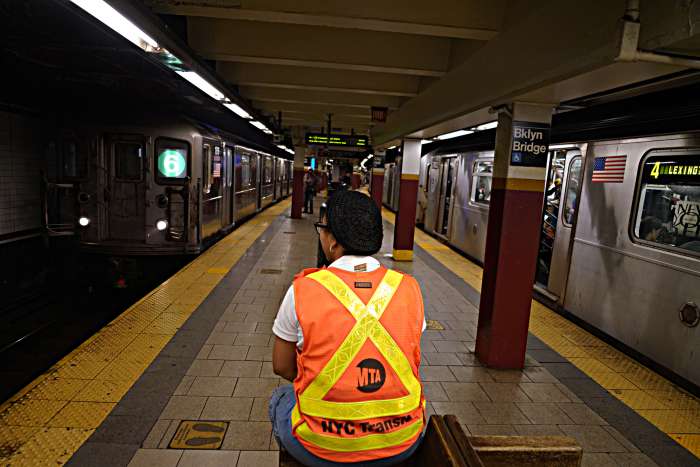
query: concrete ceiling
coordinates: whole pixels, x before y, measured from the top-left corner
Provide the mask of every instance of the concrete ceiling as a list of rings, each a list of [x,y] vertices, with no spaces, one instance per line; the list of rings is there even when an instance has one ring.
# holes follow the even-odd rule
[[[372,128],[370,107],[387,107],[390,114],[429,88],[501,32],[509,0],[405,0],[399,4],[389,0],[366,2],[291,0],[144,0],[155,13],[186,17],[187,43],[204,58],[215,62],[218,75],[239,88],[240,94],[256,108],[276,119],[281,112],[282,127],[303,126],[315,129],[325,128],[330,113],[335,131],[366,133]]]
[[[406,136],[424,138],[489,121],[488,108],[515,100],[554,105],[655,79],[683,70],[683,67],[653,63],[618,61],[622,19],[631,3],[627,0],[591,0],[584,2],[551,0],[406,0],[399,2],[384,0],[352,2],[337,0],[143,0],[155,13],[179,17],[186,25],[182,30],[190,47],[205,59],[213,61],[219,76],[234,86],[254,108],[294,130],[324,130],[330,113],[334,132],[372,134],[373,145],[391,145]],[[686,0],[641,0],[641,29],[639,44],[640,50],[700,56],[700,7]],[[371,121],[371,107],[387,107],[388,121],[382,125]]]

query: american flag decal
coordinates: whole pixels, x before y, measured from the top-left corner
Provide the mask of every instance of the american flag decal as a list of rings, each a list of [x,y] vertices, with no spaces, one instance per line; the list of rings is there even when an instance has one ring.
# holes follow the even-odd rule
[[[594,165],[592,177],[592,182],[607,183],[620,183],[624,181],[626,161],[627,155],[620,155],[618,156],[614,156],[596,157],[594,161]]]

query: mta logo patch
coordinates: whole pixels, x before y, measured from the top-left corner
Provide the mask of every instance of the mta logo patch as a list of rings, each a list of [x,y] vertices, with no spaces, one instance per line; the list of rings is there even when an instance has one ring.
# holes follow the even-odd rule
[[[371,393],[380,389],[385,382],[386,376],[386,371],[383,365],[379,361],[369,358],[360,362],[357,367],[360,373],[358,380],[358,384],[357,389],[362,392],[367,393]]]

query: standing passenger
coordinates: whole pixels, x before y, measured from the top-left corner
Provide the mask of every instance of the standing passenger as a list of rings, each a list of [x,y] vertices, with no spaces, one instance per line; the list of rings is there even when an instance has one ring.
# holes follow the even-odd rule
[[[273,326],[275,337],[272,360],[275,373],[294,383],[278,387],[273,393],[270,403],[270,417],[278,444],[304,465],[319,466],[358,464],[376,466],[394,465],[408,458],[418,446],[425,421],[425,403],[418,371],[420,360],[420,338],[425,325],[422,297],[418,283],[410,276],[386,268],[371,256],[380,250],[384,236],[381,215],[373,200],[360,192],[339,191],[330,198],[319,223],[315,223],[325,257],[330,264],[328,268],[304,270],[296,276],[281,305]]]
[[[304,213],[309,213],[313,214],[313,202],[316,190],[317,178],[312,168],[311,167],[304,177]]]

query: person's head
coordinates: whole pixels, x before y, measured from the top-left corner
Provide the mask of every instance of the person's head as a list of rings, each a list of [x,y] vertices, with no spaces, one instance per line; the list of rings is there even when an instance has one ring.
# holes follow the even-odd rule
[[[357,191],[340,191],[333,194],[322,209],[320,222],[316,224],[322,248],[327,260],[332,262],[345,255],[370,256],[380,251],[383,239],[383,230],[381,214],[375,203],[367,196]]]
[[[650,216],[641,220],[640,224],[639,233],[639,237],[646,240],[652,241],[656,241],[658,236],[663,230],[663,224],[659,219],[655,217]]]
[[[313,175],[314,174],[314,170],[313,168],[309,168],[308,173]]]

